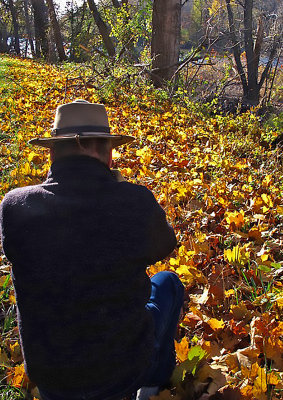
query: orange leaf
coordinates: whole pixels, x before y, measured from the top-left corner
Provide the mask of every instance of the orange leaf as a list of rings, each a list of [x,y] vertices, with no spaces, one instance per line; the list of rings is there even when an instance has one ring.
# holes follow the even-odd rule
[[[28,387],[29,383],[30,383],[29,379],[26,374],[24,369],[24,365],[23,363],[19,365],[17,365],[13,368],[9,368],[8,370],[9,372],[7,378],[7,382],[11,385],[17,388]]]
[[[175,342],[175,346],[176,352],[177,357],[180,362],[187,360],[188,356],[189,347],[188,345],[188,341],[186,337],[183,337],[180,343],[179,344],[176,340]]]

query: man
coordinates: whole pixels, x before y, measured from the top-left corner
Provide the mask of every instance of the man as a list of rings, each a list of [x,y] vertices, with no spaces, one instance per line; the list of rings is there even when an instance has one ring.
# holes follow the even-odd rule
[[[110,169],[112,160],[112,148],[131,141],[132,137],[120,135],[111,135],[104,105],[87,103],[83,99],[58,107],[54,124],[53,137],[33,139],[29,143],[50,148],[52,165],[46,181],[42,184],[13,190],[6,195],[1,205],[0,218],[3,249],[13,266],[12,273],[17,302],[18,322],[26,371],[31,380],[37,384],[42,400],[61,400],[84,399],[95,400],[118,399],[133,392],[143,385],[152,389],[141,389],[138,395],[139,400],[157,392],[157,388],[167,382],[175,364],[173,340],[183,299],[183,287],[176,275],[169,272],[158,273],[150,280],[146,273],[146,267],[167,256],[175,248],[176,240],[172,227],[167,223],[165,214],[150,191],[144,187],[126,182],[120,182]]]

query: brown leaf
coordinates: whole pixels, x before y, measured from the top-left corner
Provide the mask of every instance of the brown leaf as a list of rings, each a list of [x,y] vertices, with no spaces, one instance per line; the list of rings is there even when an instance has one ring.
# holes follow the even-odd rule
[[[238,388],[232,388],[228,386],[224,386],[224,387],[218,390],[217,393],[216,393],[209,397],[209,400],[240,400],[241,398],[241,394]]]
[[[230,308],[232,314],[234,319],[237,321],[239,321],[243,320],[247,321],[251,319],[251,312],[247,309],[246,305],[242,302],[236,305],[231,305]]]
[[[198,323],[202,321],[201,318],[193,313],[187,313],[184,318],[182,322],[182,325],[184,325],[190,328],[195,328],[195,327]]]

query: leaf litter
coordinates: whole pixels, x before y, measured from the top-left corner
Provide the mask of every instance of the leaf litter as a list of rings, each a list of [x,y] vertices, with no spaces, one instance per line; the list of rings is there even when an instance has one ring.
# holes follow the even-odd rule
[[[11,88],[1,88],[2,111],[0,153],[1,158],[0,196],[15,187],[36,184],[43,180],[50,166],[47,151],[33,148],[26,143],[34,136],[49,135],[56,107],[64,102],[80,98],[93,102],[105,102],[112,132],[135,135],[138,140],[114,153],[114,167],[119,168],[124,177],[131,182],[142,184],[151,189],[165,210],[178,238],[178,247],[170,257],[147,268],[150,275],[163,270],[171,270],[179,275],[186,288],[184,310],[175,345],[178,364],[173,374],[170,385],[150,400],[194,400],[239,399],[273,400],[282,398],[283,359],[282,290],[283,252],[283,188],[282,167],[276,151],[261,146],[260,141],[263,131],[260,121],[252,111],[237,116],[209,115],[192,102],[184,106],[160,100],[152,88],[135,89],[135,104],[131,104],[130,87],[105,100],[97,90],[68,84],[67,74],[64,69],[27,60],[13,59],[9,72]],[[25,375],[15,319],[15,299],[10,279],[10,265],[2,255],[0,270],[1,322],[1,380],[8,385],[21,389],[27,398],[38,398],[38,391]],[[280,132],[268,132],[274,136]]]

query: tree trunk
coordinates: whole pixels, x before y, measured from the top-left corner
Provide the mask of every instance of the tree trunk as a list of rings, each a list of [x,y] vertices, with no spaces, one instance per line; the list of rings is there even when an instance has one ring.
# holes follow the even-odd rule
[[[109,31],[104,21],[103,21],[94,1],[95,0],[87,0],[88,2],[89,7],[92,13],[94,19],[97,25],[99,31],[101,35],[106,49],[110,57],[114,57],[115,55],[115,48],[109,34]]]
[[[247,92],[246,101],[249,102],[253,105],[257,105],[259,101],[259,89],[257,79],[257,75],[256,60],[254,52],[253,33],[252,20],[253,0],[245,0],[244,7],[244,34],[245,50],[247,62],[247,67],[248,85]]]
[[[14,35],[14,41],[15,51],[17,55],[20,55],[20,51],[19,32],[19,27],[18,23],[17,14],[15,6],[13,2],[13,0],[9,0],[8,3],[10,11],[12,16],[12,20]]]
[[[241,56],[241,52],[239,40],[237,39],[236,34],[234,19],[233,13],[231,7],[230,0],[226,0],[226,5],[227,9],[229,26],[230,36],[233,48],[233,52],[236,65],[238,73],[239,73],[242,85],[243,91],[244,96],[247,95],[248,90],[248,86],[247,81],[240,57]]]
[[[7,28],[6,30],[6,26],[1,20],[0,23],[0,53],[8,53],[9,51],[8,42],[7,44],[8,37]]]
[[[24,8],[26,29],[28,37],[30,47],[33,59],[34,57],[35,59],[35,52],[33,40],[31,29],[30,21],[29,17],[28,8],[28,0],[24,0],[23,2]]]
[[[237,70],[240,76],[243,90],[243,104],[247,107],[258,105],[260,98],[260,91],[263,84],[267,78],[272,64],[272,61],[275,56],[280,43],[279,35],[275,35],[268,62],[259,80],[259,63],[261,50],[264,37],[264,31],[262,18],[259,18],[257,33],[256,32],[255,43],[253,37],[253,0],[244,0],[242,4],[244,9],[244,18],[240,21],[243,23],[244,33],[244,46],[246,55],[247,67],[247,77],[246,75],[241,60],[241,51],[240,42],[236,36],[236,31],[234,23],[234,15],[231,6],[231,0],[226,0],[230,33],[232,44],[234,57],[236,64]]]
[[[161,87],[164,83],[172,78],[177,69],[179,60],[180,40],[181,12],[181,0],[154,0],[153,6],[152,27],[151,55],[153,60],[152,63],[152,81],[156,87]]]
[[[258,26],[255,43],[254,48],[254,55],[255,59],[254,64],[255,62],[256,77],[257,82],[258,80],[258,69],[259,65],[260,57],[261,50],[264,37],[263,20],[261,16],[258,21]]]
[[[49,13],[49,17],[51,22],[53,33],[55,41],[56,47],[60,61],[63,61],[67,59],[64,48],[63,43],[60,27],[57,19],[55,10],[53,0],[47,0],[48,9]]]
[[[49,50],[48,37],[48,13],[47,8],[43,0],[31,0],[32,5],[34,13],[35,36],[36,44],[36,56],[39,57],[43,56],[44,58],[48,57]]]
[[[52,29],[49,29],[48,34],[48,42],[49,50],[47,60],[50,63],[55,64],[58,60],[56,52],[55,44],[55,40],[54,36],[53,31]]]
[[[120,4],[119,0],[112,0],[112,3],[114,7],[119,9],[121,6],[121,2]]]

